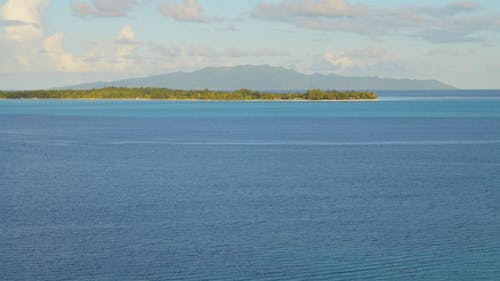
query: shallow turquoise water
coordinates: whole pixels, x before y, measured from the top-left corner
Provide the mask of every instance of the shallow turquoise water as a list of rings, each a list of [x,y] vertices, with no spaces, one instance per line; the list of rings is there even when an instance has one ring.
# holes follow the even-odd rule
[[[339,103],[255,102],[79,101],[0,100],[0,280],[275,280],[279,279],[306,280],[497,280],[500,272],[500,91],[458,91],[433,93],[419,92],[382,92],[380,101]]]
[[[18,114],[64,116],[90,116],[113,117],[155,117],[166,118],[170,117],[203,118],[225,117],[230,118],[271,118],[281,117],[304,118],[364,117],[368,118],[379,117],[500,117],[499,105],[500,99],[447,99],[431,100],[423,98],[422,100],[384,98],[375,102],[203,102],[181,101],[94,101],[76,100],[68,101],[46,100],[5,100],[0,103],[0,114]]]

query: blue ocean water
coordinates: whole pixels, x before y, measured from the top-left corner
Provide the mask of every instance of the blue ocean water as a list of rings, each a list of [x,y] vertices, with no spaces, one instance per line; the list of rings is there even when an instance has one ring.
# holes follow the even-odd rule
[[[444,91],[440,92],[381,92],[379,102],[209,102],[0,100],[0,280],[500,280],[500,91]]]

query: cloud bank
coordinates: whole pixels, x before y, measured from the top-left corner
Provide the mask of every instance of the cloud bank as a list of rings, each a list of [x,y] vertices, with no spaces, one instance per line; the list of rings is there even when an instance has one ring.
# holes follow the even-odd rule
[[[69,30],[74,23],[68,22],[67,33],[59,32],[52,21],[46,19],[46,11],[62,1],[38,0],[4,0],[0,6],[0,77],[30,77],[30,81],[48,73],[56,73],[55,77],[71,75],[77,79],[84,77],[108,77],[119,78],[173,71],[188,71],[207,66],[226,66],[242,64],[270,64],[291,67],[303,72],[337,73],[346,75],[426,78],[430,77],[457,82],[468,79],[471,84],[479,84],[474,80],[498,82],[494,70],[499,67],[495,49],[500,33],[500,15],[498,10],[490,10],[472,1],[426,4],[405,4],[397,6],[367,5],[369,1],[341,0],[258,0],[239,6],[241,10],[205,10],[202,4],[209,3],[196,0],[88,0],[64,1],[71,17],[63,19],[77,22],[110,23],[96,37],[88,38]],[[281,25],[288,25],[286,35],[276,32]],[[153,19],[138,18],[146,14]],[[213,16],[220,12],[223,17]],[[3,83],[12,81],[4,78]]]
[[[262,2],[256,5],[251,12],[251,16],[257,19],[282,22],[306,29],[349,32],[376,38],[394,35],[403,35],[417,38],[436,43],[482,41],[486,39],[477,34],[483,32],[500,32],[500,22],[497,15],[485,13],[479,5],[473,2],[455,2],[447,4],[423,5],[409,5],[390,8],[357,4],[352,4],[345,0],[286,0],[276,3]]]

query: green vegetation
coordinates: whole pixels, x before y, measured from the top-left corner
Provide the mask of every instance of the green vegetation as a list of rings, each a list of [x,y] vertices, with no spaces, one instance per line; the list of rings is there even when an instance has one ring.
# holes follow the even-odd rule
[[[261,92],[244,89],[233,91],[212,91],[207,89],[203,90],[178,90],[159,88],[124,88],[112,87],[110,88],[83,90],[41,90],[0,92],[0,98],[16,99],[23,98],[58,99],[154,99],[177,100],[353,100],[376,99],[377,95],[372,92],[349,91],[343,92],[333,90],[325,91],[317,89],[308,90],[304,93],[279,93]]]

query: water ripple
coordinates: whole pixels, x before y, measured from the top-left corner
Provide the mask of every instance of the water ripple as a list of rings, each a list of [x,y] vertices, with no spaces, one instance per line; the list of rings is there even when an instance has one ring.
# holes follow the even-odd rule
[[[433,140],[411,141],[385,141],[363,142],[327,142],[323,141],[319,142],[311,141],[182,141],[160,140],[124,140],[122,141],[106,142],[105,145],[173,145],[196,146],[399,146],[411,146],[434,145],[472,145],[495,144],[500,144],[500,140]]]

